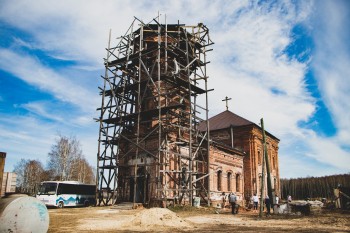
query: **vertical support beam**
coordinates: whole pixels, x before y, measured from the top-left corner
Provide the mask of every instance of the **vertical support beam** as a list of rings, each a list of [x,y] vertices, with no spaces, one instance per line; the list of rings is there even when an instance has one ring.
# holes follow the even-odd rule
[[[166,14],[165,15],[165,72],[167,75],[168,69],[168,57],[167,53],[168,47],[168,28]]]
[[[271,181],[270,166],[268,153],[266,144],[266,140],[264,126],[263,118],[261,118],[261,123],[263,139],[264,147],[264,154],[266,166],[267,178],[267,187],[268,195],[273,206],[274,206],[275,202],[275,194],[273,190],[272,189]]]
[[[138,80],[137,98],[136,109],[137,114],[136,137],[136,144],[139,145],[140,137],[140,123],[141,105],[142,107],[141,98],[141,81],[142,71],[141,73],[142,65],[142,54],[141,52],[139,53]],[[137,145],[136,149],[134,171],[134,190],[133,203],[134,209],[136,206],[136,198],[138,186],[138,166],[139,148]],[[141,51],[142,51],[143,47],[143,26],[142,24],[140,30],[139,47],[139,51]]]
[[[99,119],[99,128],[100,126],[99,133],[98,143],[97,162],[96,183],[96,198],[99,199],[95,202],[99,205],[103,202],[104,202],[103,197],[102,182],[99,183],[100,177],[100,174],[102,179],[104,175],[103,173],[103,168],[101,171],[100,169],[100,162],[102,158],[100,157],[101,151],[102,142],[101,141],[103,128],[104,128],[103,122],[102,122],[104,114],[105,109],[104,108],[105,104],[104,99],[105,101],[106,80],[108,77],[108,70],[109,69],[105,68],[105,75],[103,83],[102,99],[101,106],[101,111]],[[111,28],[109,31],[108,44],[106,58],[106,62],[108,63],[110,55],[110,51],[111,33]],[[102,174],[99,173],[102,171]]]
[[[210,198],[210,191],[211,193],[210,184],[210,163],[211,165],[210,156],[210,126],[208,118],[209,113],[208,104],[208,93],[207,82],[208,82],[206,74],[206,66],[204,68],[205,82],[205,86],[206,110],[206,124],[207,142],[207,168],[203,168],[206,169],[207,169],[207,174],[209,174],[207,180],[208,180],[207,185],[207,203],[209,207],[211,205]],[[204,62],[206,62],[206,53],[204,53]]]
[[[193,165],[192,146],[192,139],[193,123],[192,121],[194,112],[193,111],[191,93],[191,89],[190,68],[187,69],[188,82],[188,86],[189,110],[189,159],[189,175],[188,179],[189,179],[187,188],[189,188],[190,195],[189,196],[189,201],[192,207],[193,203],[193,188],[192,184],[193,176]],[[187,38],[186,45],[186,67],[189,63],[189,42],[186,34],[186,40]]]
[[[262,168],[261,185],[261,189],[260,206],[259,216],[261,219],[263,211],[264,195],[264,191],[265,175],[265,156],[262,156]],[[263,135],[263,140],[264,152],[265,154],[266,148],[265,141],[265,137]],[[263,119],[261,119],[261,123],[263,126]]]
[[[158,80],[157,84],[158,104],[158,151],[157,172],[157,194],[158,198],[159,198],[162,191],[158,191],[163,189],[163,179],[162,181],[163,176],[160,171],[163,167],[164,165],[164,161],[162,161],[162,157],[164,159],[162,148],[162,129],[161,108],[161,65],[160,61],[161,57],[161,29],[160,25],[158,25],[157,32],[158,35],[157,40],[158,47],[157,48],[157,62],[156,60],[157,66],[157,80]],[[160,16],[158,11],[158,21]]]
[[[168,163],[169,162],[168,159],[169,152],[168,141],[168,135],[169,134],[165,133],[164,138],[164,143],[163,145],[165,150],[163,152],[163,162],[162,160],[163,166],[163,170],[165,170],[166,171],[169,166]],[[165,172],[163,174],[163,185],[164,199],[165,207],[167,207],[167,194],[168,196],[167,189],[167,176]],[[164,31],[165,37],[165,56],[164,60],[165,72],[166,74],[167,68],[167,32],[166,17],[165,20],[165,33]],[[168,106],[167,101],[167,95],[165,94],[163,98],[164,98],[164,105],[165,107]],[[167,116],[168,118],[168,113]]]

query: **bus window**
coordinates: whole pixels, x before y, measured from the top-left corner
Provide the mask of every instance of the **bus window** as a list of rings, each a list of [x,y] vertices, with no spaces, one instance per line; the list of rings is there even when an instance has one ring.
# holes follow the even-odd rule
[[[60,194],[76,194],[76,187],[77,185],[63,183],[59,183],[58,192],[57,191],[58,196]]]
[[[44,183],[40,186],[38,194],[41,195],[52,195],[56,194],[57,183]]]

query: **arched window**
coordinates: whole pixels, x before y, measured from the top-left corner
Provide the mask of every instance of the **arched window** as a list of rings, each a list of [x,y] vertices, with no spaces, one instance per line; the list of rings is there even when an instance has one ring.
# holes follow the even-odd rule
[[[260,151],[258,151],[258,164],[261,165],[262,163],[262,157]]]
[[[231,184],[232,177],[232,173],[230,172],[228,172],[227,177],[227,189],[228,191],[232,191]]]
[[[217,172],[217,190],[220,191],[222,190],[221,184],[222,176],[222,171],[221,170]]]
[[[241,179],[240,181],[241,177],[240,174],[236,174],[236,192],[240,192],[241,190],[240,191],[241,181],[240,183]]]
[[[262,186],[262,176],[263,175],[259,174],[259,190],[261,190]]]

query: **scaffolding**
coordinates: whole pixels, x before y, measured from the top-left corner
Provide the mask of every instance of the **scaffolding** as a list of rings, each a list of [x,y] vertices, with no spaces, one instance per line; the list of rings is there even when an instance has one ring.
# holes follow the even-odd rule
[[[208,113],[207,64],[207,52],[211,51],[210,47],[213,43],[209,36],[209,29],[201,23],[195,26],[188,26],[179,23],[171,24],[161,23],[159,16],[149,23],[145,23],[135,17],[131,25],[125,35],[120,37],[117,45],[113,47],[109,38],[103,79],[103,87],[99,87],[102,100],[98,122],[100,123],[97,165],[97,192],[99,205],[109,205],[117,202],[128,201],[135,203],[142,203],[149,206],[165,206],[168,202],[192,204],[194,198],[198,197],[209,202],[209,127],[203,132],[198,131],[198,124],[203,121],[208,122]]]

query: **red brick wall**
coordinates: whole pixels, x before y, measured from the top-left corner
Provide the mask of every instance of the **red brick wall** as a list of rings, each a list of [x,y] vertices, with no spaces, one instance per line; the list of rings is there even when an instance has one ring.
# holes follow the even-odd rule
[[[231,131],[229,128],[211,132],[211,138],[215,141],[221,142],[230,146],[233,144],[234,148],[242,149],[246,154],[243,161],[244,167],[243,166],[244,182],[244,189],[243,193],[245,198],[247,199],[252,196],[255,192],[260,193],[261,179],[259,179],[262,169],[261,160],[259,164],[259,152],[262,159],[263,154],[262,133],[260,128],[254,125],[250,125],[248,126],[236,127],[232,129],[233,140],[231,136]],[[270,169],[272,187],[275,188],[276,195],[280,195],[280,179],[279,175],[278,152],[278,140],[266,134],[267,149],[270,163]]]
[[[225,129],[211,132],[212,140],[224,143],[231,147],[233,141],[234,148],[239,148],[245,152],[244,156],[234,152],[228,152],[224,151],[218,147],[212,146],[210,150],[210,184],[211,198],[214,199],[220,196],[224,191],[227,195],[230,192],[234,192],[242,199],[247,199],[255,193],[260,193],[261,171],[261,160],[259,163],[259,152],[261,157],[263,156],[262,135],[260,128],[253,125],[251,126],[238,127],[233,129],[233,140],[231,137],[231,129]],[[275,186],[276,194],[280,195],[280,184],[278,160],[278,140],[267,135],[267,145],[271,171],[272,185]],[[157,165],[147,164],[147,171],[150,176],[149,185],[149,194],[151,198],[157,195],[156,187],[157,179],[162,177],[157,177]],[[165,165],[163,164],[159,166],[160,169],[171,170],[180,170],[178,158],[179,157],[169,154],[169,163]],[[158,147],[158,138],[150,138],[144,142],[144,148],[151,151]],[[121,168],[119,174],[124,177],[129,177],[134,175],[134,169],[130,166],[125,168],[124,172]],[[176,182],[172,181],[170,177],[163,176],[163,185],[167,180],[169,190],[176,189]],[[125,180],[123,197],[126,198],[130,196],[130,180]],[[128,165],[128,160],[120,161],[120,165]],[[173,179],[180,179],[179,174],[173,173]],[[172,191],[168,191],[167,196],[172,198],[173,194]],[[221,180],[221,186],[217,185],[219,180]],[[170,148],[176,152],[177,148]],[[230,181],[228,181],[229,174],[231,174]],[[238,182],[239,184],[239,189],[236,188]],[[217,178],[220,174],[221,179]],[[239,179],[237,183],[237,174]]]
[[[240,200],[243,196],[244,186],[243,163],[243,156],[231,153],[225,152],[214,146],[212,146],[210,150],[210,165],[211,163],[210,172],[210,187],[212,203],[219,198],[224,191],[226,195],[234,191]],[[220,182],[220,184],[217,183]]]

